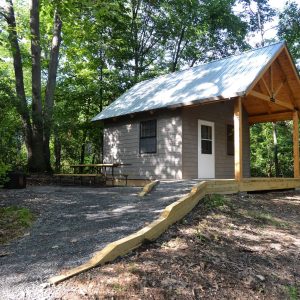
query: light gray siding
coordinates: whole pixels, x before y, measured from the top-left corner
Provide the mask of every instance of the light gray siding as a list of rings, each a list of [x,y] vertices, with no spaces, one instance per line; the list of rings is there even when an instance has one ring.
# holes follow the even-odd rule
[[[227,124],[233,124],[233,101],[228,100],[224,102],[212,103],[204,105],[185,107],[175,110],[161,111],[157,111],[153,114],[147,113],[132,118],[128,117],[115,121],[105,121],[104,140],[104,162],[119,162],[131,165],[120,168],[119,172],[130,175],[130,178],[185,179],[198,177],[198,119],[214,122],[215,126],[215,170],[216,178],[234,178],[234,156],[227,155],[227,147],[226,134]],[[139,154],[139,139],[140,121],[157,119],[157,153],[153,154]],[[244,110],[243,119],[243,172],[244,177],[250,177],[250,163],[249,130],[247,114]]]
[[[182,179],[182,124],[179,110],[165,112],[161,111],[152,114],[148,113],[142,116],[129,117],[120,121],[105,123],[104,138],[104,162],[119,162],[132,165],[123,167],[119,171],[125,174],[129,174],[130,178],[139,179],[137,178]],[[157,153],[153,154],[139,154],[139,139],[140,121],[145,120],[150,120],[157,119]]]
[[[198,178],[198,119],[214,122],[215,126],[215,174],[216,178],[234,178],[234,156],[227,155],[227,143],[226,136],[227,124],[233,124],[233,101],[229,101],[204,105],[185,107],[182,111],[182,129],[183,143],[182,150],[183,178]],[[250,177],[250,164],[249,159],[250,155],[249,138],[249,128],[247,119],[247,115],[244,111],[243,132],[243,157],[244,177]]]

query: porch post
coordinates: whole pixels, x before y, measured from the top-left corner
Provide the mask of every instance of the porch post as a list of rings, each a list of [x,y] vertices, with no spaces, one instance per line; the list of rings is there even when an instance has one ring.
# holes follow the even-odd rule
[[[234,151],[235,173],[235,180],[240,181],[242,180],[243,176],[243,169],[242,148],[242,132],[243,128],[242,119],[242,99],[240,96],[239,98],[235,100],[234,107]]]
[[[295,111],[293,113],[293,149],[294,167],[294,178],[298,178],[300,177],[299,166],[299,120],[298,113],[299,112]]]

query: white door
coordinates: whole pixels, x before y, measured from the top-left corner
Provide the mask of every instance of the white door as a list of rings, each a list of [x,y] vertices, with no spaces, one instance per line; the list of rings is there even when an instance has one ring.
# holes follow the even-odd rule
[[[214,127],[214,123],[208,121],[198,120],[198,178],[215,178],[215,144],[214,140],[215,138]]]

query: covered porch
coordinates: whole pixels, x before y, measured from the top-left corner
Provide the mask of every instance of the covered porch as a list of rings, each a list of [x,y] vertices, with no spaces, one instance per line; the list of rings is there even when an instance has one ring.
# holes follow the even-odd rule
[[[255,185],[260,187],[260,189],[275,189],[294,188],[299,186],[300,179],[299,162],[299,118],[300,96],[300,82],[298,73],[289,53],[285,46],[269,63],[260,73],[256,80],[249,86],[246,93],[235,99],[234,108],[234,180],[231,184],[239,184],[241,191],[252,190],[256,190]],[[250,126],[257,123],[274,122],[292,120],[293,124],[293,157],[294,179],[290,178],[265,178],[261,179],[255,178],[251,179],[243,177],[243,113],[247,114],[248,122]],[[221,182],[217,180],[217,184],[220,186]]]

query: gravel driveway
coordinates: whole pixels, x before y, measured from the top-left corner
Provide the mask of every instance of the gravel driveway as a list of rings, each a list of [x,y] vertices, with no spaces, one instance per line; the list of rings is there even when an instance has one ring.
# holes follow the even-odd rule
[[[0,190],[0,206],[15,205],[31,208],[39,217],[28,233],[7,245],[0,245],[0,253],[9,253],[9,255],[0,257],[0,299],[51,299],[52,288],[43,288],[41,284],[46,282],[50,276],[57,275],[61,270],[76,266],[88,260],[94,252],[101,249],[109,243],[136,231],[144,226],[145,222],[150,222],[158,216],[163,208],[189,192],[195,181],[177,181],[173,182],[161,182],[151,194],[143,198],[137,196],[141,188],[126,187],[100,188],[63,187],[43,186],[30,187],[24,190]]]

